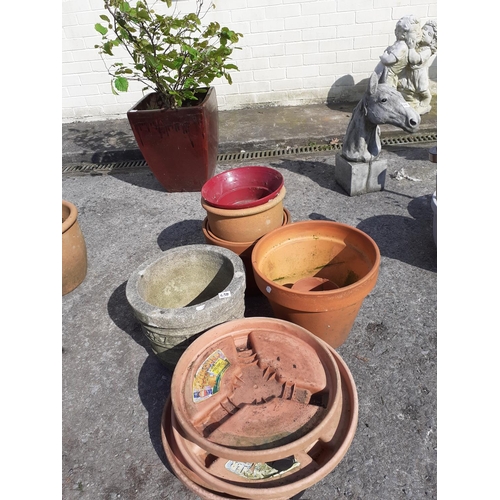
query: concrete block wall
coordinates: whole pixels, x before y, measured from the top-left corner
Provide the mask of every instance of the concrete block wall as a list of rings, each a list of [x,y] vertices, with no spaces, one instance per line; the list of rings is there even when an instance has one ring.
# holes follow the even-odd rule
[[[413,14],[423,22],[437,18],[437,0],[215,0],[216,8],[207,14],[207,20],[214,20],[244,35],[232,57],[239,70],[232,72],[233,85],[229,85],[225,80],[214,80],[220,110],[226,110],[265,105],[283,105],[287,106],[332,101],[352,102],[358,100],[365,88],[367,80],[385,49],[395,41],[394,31],[397,20],[405,15]],[[142,85],[133,83],[127,93],[113,95],[105,63],[94,46],[100,42],[100,35],[93,29],[104,9],[102,0],[63,0],[62,7],[63,38],[62,43],[62,123],[121,118],[125,118],[127,110],[142,97]],[[193,11],[194,0],[174,0],[179,10],[184,13]],[[434,90],[437,83],[437,57],[429,72]],[[106,58],[108,66],[117,60]]]

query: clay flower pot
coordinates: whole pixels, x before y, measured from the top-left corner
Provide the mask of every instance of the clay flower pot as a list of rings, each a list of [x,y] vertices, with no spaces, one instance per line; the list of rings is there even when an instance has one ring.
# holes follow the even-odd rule
[[[364,299],[376,284],[380,262],[380,253],[377,245],[367,234],[351,226],[331,221],[306,221],[293,223],[275,230],[262,237],[256,244],[252,252],[252,263],[256,284],[269,301],[275,316],[300,325],[309,330],[335,348],[343,344],[347,338]],[[313,286],[302,286],[304,279],[311,277],[325,279],[334,284],[315,291]]]
[[[205,201],[203,197],[201,199],[202,206],[207,212],[208,223],[213,234],[224,240],[235,242],[245,242],[254,241],[276,228],[280,227],[283,223],[283,202],[286,192],[285,187],[282,187],[278,195],[264,204],[248,208],[234,209],[225,209],[214,207]]]
[[[203,222],[202,230],[206,241],[209,245],[210,244],[229,249],[239,255],[245,265],[247,293],[254,294],[260,294],[260,291],[256,285],[251,262],[251,254],[256,241],[242,242],[234,242],[225,240],[217,237],[211,230],[208,223],[208,218],[207,216]],[[283,215],[283,225],[289,224],[292,221],[290,212],[285,207]]]
[[[212,327],[226,321],[243,317],[245,308],[244,299],[246,281],[243,261],[233,252],[224,248],[201,244],[173,248],[139,266],[131,275],[126,286],[126,298],[159,360],[172,371],[185,349],[199,334]]]
[[[77,219],[78,215],[78,211],[75,205],[68,201],[62,200],[62,296],[72,291],[82,283],[86,276],[87,270],[87,253],[85,240]]]
[[[298,325],[272,318],[245,318],[218,326],[199,337],[181,359],[173,375],[171,395],[165,404],[161,426],[162,442],[169,462],[180,480],[203,499],[242,498],[264,500],[288,499],[318,482],[334,469],[346,454],[354,438],[358,419],[358,401],[355,383],[346,364],[334,349]],[[304,410],[309,406],[324,407],[323,420],[314,417],[308,422],[306,413],[290,409],[301,401]],[[270,387],[278,382],[283,386],[282,392],[270,397]],[[304,399],[304,390],[311,391],[313,397]],[[238,403],[243,394],[250,403]],[[265,376],[250,376],[259,369]],[[340,392],[332,400],[334,385]],[[203,394],[199,391],[200,381],[205,386]],[[298,425],[293,419],[304,421]],[[279,443],[285,437],[287,444]]]
[[[282,188],[284,183],[284,179],[281,173],[273,168],[262,166],[245,166],[231,169],[223,172],[213,177],[206,182],[202,188],[201,195],[207,203],[217,208],[230,209],[239,209],[248,208],[264,204],[277,196]]]

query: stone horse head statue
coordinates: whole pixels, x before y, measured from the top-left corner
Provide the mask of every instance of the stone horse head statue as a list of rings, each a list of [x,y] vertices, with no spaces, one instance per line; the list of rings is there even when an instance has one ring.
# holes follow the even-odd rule
[[[407,132],[412,133],[418,131],[421,119],[419,114],[406,102],[402,94],[390,85],[385,83],[384,72],[374,71],[370,78],[368,87],[363,97],[354,110],[343,141],[342,155],[346,160],[354,162],[370,162],[377,159],[381,153],[380,124],[389,124],[401,128]]]

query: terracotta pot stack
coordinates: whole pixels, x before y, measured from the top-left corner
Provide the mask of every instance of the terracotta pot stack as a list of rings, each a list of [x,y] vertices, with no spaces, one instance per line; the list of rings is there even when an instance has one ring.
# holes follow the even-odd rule
[[[283,176],[276,170],[269,167],[257,166],[247,166],[228,170],[209,179],[201,189],[201,204],[207,214],[202,227],[206,243],[230,249],[241,257],[245,265],[247,277],[247,291],[251,294],[260,292],[255,283],[251,261],[251,254],[254,246],[258,239],[272,231],[291,222],[290,212],[282,205],[286,193]]]
[[[169,462],[179,479],[191,490],[204,499],[236,498],[277,500],[290,498],[321,480],[336,467],[349,449],[357,427],[358,403],[356,387],[348,367],[334,349],[307,330],[290,322],[274,318],[257,318],[251,317],[226,322],[205,332],[189,346],[179,360],[172,377],[171,394],[164,408],[161,428],[163,445]]]

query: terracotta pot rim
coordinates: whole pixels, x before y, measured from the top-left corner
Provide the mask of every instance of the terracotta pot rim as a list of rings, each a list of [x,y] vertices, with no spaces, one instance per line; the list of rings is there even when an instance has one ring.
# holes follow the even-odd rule
[[[378,276],[378,272],[381,258],[378,246],[374,240],[368,235],[359,229],[349,225],[332,221],[312,221],[299,221],[280,227],[261,237],[256,243],[252,250],[251,262],[254,272],[258,278],[265,282],[267,286],[275,287],[278,290],[284,291],[298,297],[339,297],[344,295],[348,296],[362,287],[369,287],[372,289]],[[256,255],[260,247],[264,245],[271,238],[275,238],[286,231],[292,230],[296,227],[300,227],[309,228],[313,225],[324,225],[326,224],[344,229],[354,232],[367,239],[372,246],[375,252],[375,259],[369,272],[364,276],[354,283],[331,290],[315,291],[302,291],[295,289],[286,287],[269,279],[259,270],[256,259]],[[278,247],[281,241],[274,245]]]
[[[77,219],[78,213],[77,207],[72,203],[68,201],[64,200],[62,200],[62,206],[68,208],[69,210],[69,214],[67,218],[62,222],[62,232],[63,234],[75,223]]]
[[[175,444],[171,438],[172,428],[170,414],[171,416],[171,400],[169,395],[164,406],[161,419],[161,436],[163,447],[169,463],[178,479],[190,490],[204,499],[217,500],[222,500],[226,498],[218,495],[216,492],[208,489],[208,485],[197,483],[193,478],[194,474],[177,456],[173,447]]]
[[[230,218],[246,217],[264,212],[281,203],[286,193],[286,188],[283,186],[277,196],[271,199],[264,204],[263,204],[248,208],[236,209],[224,209],[215,207],[211,205],[201,196],[201,202],[202,206],[206,211],[219,216]]]
[[[263,323],[269,328],[271,324],[288,331],[293,330],[301,339],[315,350],[324,368],[328,386],[332,390],[332,383],[341,391],[341,380],[340,369],[337,365],[335,358],[328,345],[304,327],[282,319],[265,317],[254,317],[232,320],[214,327],[210,329],[188,346],[179,361],[178,366],[182,364],[185,359],[189,367],[206,347],[234,334],[241,336],[259,328],[264,328]],[[340,402],[341,395],[336,391],[331,394],[324,418],[311,430],[290,443],[272,448],[253,450],[247,450],[228,447],[209,440],[200,435],[183,412],[176,412],[176,417],[180,427],[188,439],[204,449],[220,457],[236,460],[253,461],[266,461],[279,459],[292,454],[294,450],[300,450],[324,436],[330,426]],[[171,385],[171,396],[174,409],[179,410],[183,408],[182,389],[178,390],[174,388],[183,388],[187,372],[176,368],[173,373]],[[333,372],[327,368],[328,364],[332,364]]]
[[[205,217],[203,224],[203,232],[207,234],[210,240],[224,244],[229,244],[235,247],[240,247],[244,250],[251,246],[255,244],[260,237],[256,240],[252,241],[244,242],[235,242],[223,239],[215,235],[209,226],[208,217]],[[283,207],[283,225],[287,225],[291,215],[289,210]]]

